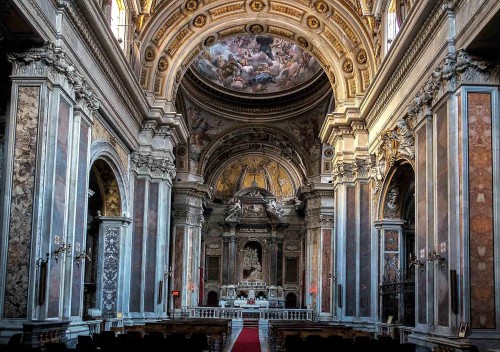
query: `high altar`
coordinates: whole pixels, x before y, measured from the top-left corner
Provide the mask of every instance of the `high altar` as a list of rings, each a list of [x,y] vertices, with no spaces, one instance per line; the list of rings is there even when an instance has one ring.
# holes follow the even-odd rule
[[[257,187],[250,187],[235,194],[233,198],[224,202],[224,208],[216,207],[208,219],[208,225],[211,229],[204,238],[204,251],[206,267],[205,304],[209,306],[252,308],[299,308],[301,299],[300,280],[301,255],[303,244],[300,229],[281,221],[284,216],[290,217],[296,213],[296,202],[293,198],[287,202],[283,200],[278,204],[274,195],[267,190]]]

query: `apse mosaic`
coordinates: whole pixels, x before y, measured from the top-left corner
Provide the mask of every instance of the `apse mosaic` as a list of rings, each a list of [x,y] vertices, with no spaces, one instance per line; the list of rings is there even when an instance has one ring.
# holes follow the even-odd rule
[[[233,37],[220,41],[201,53],[195,60],[193,67],[204,77],[217,85],[233,91],[244,93],[260,94],[277,93],[302,85],[317,75],[321,68],[318,62],[308,53],[296,45],[286,40],[269,36],[254,36],[250,35]]]

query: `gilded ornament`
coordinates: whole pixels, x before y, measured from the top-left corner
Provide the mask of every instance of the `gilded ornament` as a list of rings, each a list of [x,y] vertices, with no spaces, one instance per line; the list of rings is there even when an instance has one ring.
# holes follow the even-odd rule
[[[188,0],[186,3],[185,7],[187,11],[193,12],[193,11],[197,10],[198,6],[198,2],[195,0]]]
[[[306,39],[302,37],[298,37],[297,40],[298,43],[301,47],[306,48],[307,48],[309,44],[307,40]]]
[[[204,26],[207,22],[207,16],[202,14],[198,15],[194,18],[193,23],[194,26],[200,28]]]
[[[326,13],[329,9],[329,8],[328,4],[324,1],[320,0],[322,1],[317,1],[314,6],[315,6],[315,9],[320,13]]]
[[[159,59],[158,66],[159,71],[165,71],[168,67],[168,62],[166,58],[166,57],[163,56]]]
[[[307,23],[308,27],[312,29],[316,29],[319,28],[320,24],[320,22],[318,18],[314,16],[309,16],[307,19]]]
[[[251,10],[255,12],[259,12],[263,10],[265,6],[264,2],[260,0],[254,0],[250,2],[250,6]]]
[[[264,27],[262,25],[258,24],[252,24],[251,26],[250,24],[249,30],[252,34],[256,34],[254,35],[260,34],[264,32]]]
[[[354,69],[353,63],[351,59],[346,59],[343,64],[342,67],[344,71],[344,72],[348,73],[352,73]]]
[[[209,47],[215,44],[216,40],[215,36],[211,36],[207,37],[204,41],[204,46]]]
[[[357,53],[356,58],[357,62],[360,64],[365,64],[367,61],[367,55],[365,50],[363,49],[362,49]]]
[[[145,53],[145,59],[146,61],[150,61],[154,60],[155,56],[154,51],[151,47],[147,47]]]

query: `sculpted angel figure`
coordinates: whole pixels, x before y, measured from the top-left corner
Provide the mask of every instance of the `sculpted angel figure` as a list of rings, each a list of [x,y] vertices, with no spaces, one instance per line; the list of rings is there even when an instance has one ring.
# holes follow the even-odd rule
[[[408,125],[404,119],[400,119],[397,123],[398,131],[397,130],[399,143],[398,148],[398,152],[402,155],[406,156],[411,159],[414,159],[415,151],[415,143],[414,139],[413,134]]]
[[[279,219],[284,215],[284,212],[274,199],[267,199],[261,198],[265,201],[265,205],[267,213],[273,217]]]
[[[229,204],[225,211],[225,221],[229,222],[233,222],[238,220],[238,219],[241,215],[241,203],[239,199],[237,198],[232,198],[229,202]]]

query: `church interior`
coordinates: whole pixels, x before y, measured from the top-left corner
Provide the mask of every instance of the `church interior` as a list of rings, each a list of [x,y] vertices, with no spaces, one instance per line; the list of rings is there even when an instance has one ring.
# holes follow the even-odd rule
[[[0,0],[0,350],[68,348],[84,350],[89,338],[105,351],[135,351],[157,338],[179,348],[169,350],[254,351],[249,347],[238,347],[238,334],[265,340],[255,351],[376,351],[361,343],[373,343],[381,350],[437,351],[500,351],[500,1],[487,0]],[[133,334],[141,336],[138,349],[130,349]],[[116,340],[114,345],[105,345],[105,336]],[[347,341],[350,349],[335,349]]]

